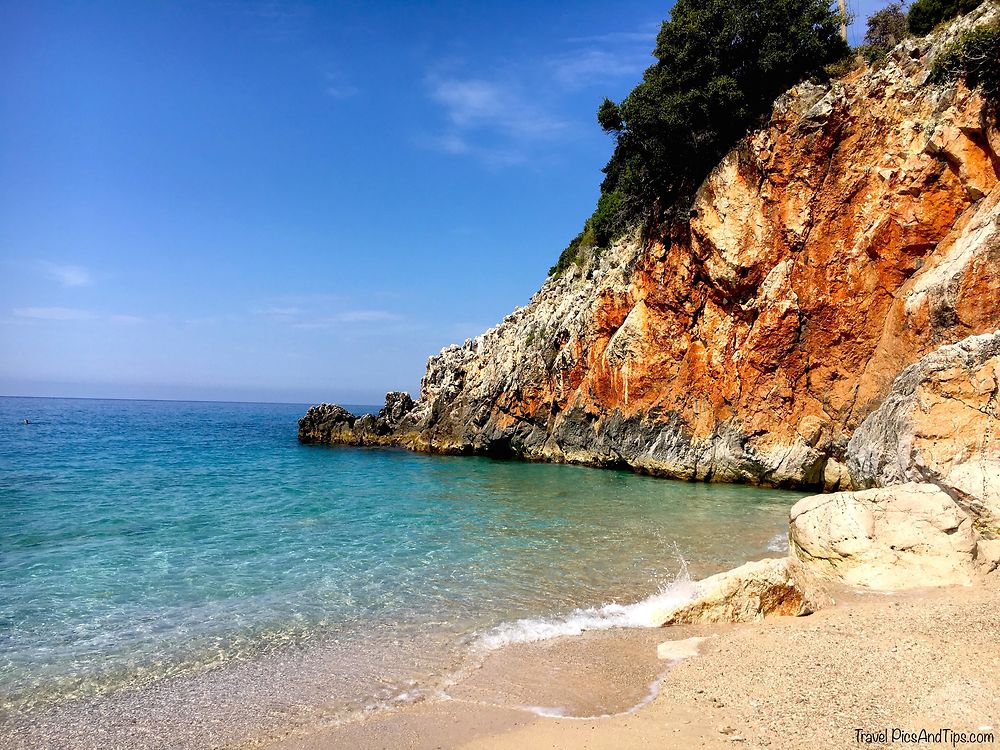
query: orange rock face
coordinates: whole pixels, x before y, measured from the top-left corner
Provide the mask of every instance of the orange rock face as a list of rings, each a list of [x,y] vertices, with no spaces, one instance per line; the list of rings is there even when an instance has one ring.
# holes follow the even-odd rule
[[[883,69],[857,72],[828,86],[803,84],[779,99],[767,127],[746,138],[716,168],[695,196],[690,221],[674,227],[663,241],[622,240],[583,267],[549,280],[530,302],[487,333],[430,359],[417,406],[394,429],[397,442],[421,450],[509,453],[535,459],[617,465],[675,477],[834,488],[846,480],[840,467],[849,438],[863,418],[878,406],[899,370],[941,345],[1000,327],[1000,138],[978,93],[957,84],[940,88],[927,83],[930,62],[944,40],[932,38],[899,46]]]
[[[902,367],[944,343],[1000,327],[1000,245],[997,241],[997,133],[986,128],[982,101],[976,93],[959,88],[943,92],[888,74],[859,76],[823,91],[803,86],[778,107],[770,127],[747,140],[718,167],[697,196],[688,236],[675,237],[668,250],[653,245],[642,254],[626,295],[642,335],[627,357],[627,389],[622,368],[606,367],[605,326],[595,327],[581,370],[582,397],[600,408],[638,414],[661,410],[679,415],[695,440],[706,439],[732,419],[760,453],[799,440],[831,456],[877,403]],[[617,298],[598,309],[595,319],[622,319],[623,303]]]

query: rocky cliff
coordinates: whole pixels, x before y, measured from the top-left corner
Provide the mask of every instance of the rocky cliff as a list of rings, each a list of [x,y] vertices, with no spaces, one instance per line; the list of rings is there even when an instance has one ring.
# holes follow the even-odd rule
[[[881,406],[900,371],[942,346],[1000,328],[1000,132],[979,94],[958,83],[939,87],[928,82],[930,65],[944,43],[960,31],[1000,14],[996,0],[928,38],[903,42],[881,68],[860,70],[828,85],[802,84],[777,100],[767,127],[746,137],[709,175],[690,206],[690,220],[665,228],[657,239],[628,238],[545,284],[527,305],[484,334],[430,358],[418,401],[393,393],[380,415],[357,419],[331,405],[315,406],[300,422],[299,438],[304,442],[401,445],[415,450],[490,454],[621,467],[677,478],[843,489],[878,483],[878,473],[909,470],[850,446],[863,420]]]
[[[818,495],[801,500],[790,511],[790,546],[794,555],[820,576],[880,589],[962,583],[995,573],[1000,562],[1000,331],[992,334],[976,335],[937,349],[903,370],[894,382],[884,402],[861,423],[848,444],[847,459],[852,482],[867,489]]]

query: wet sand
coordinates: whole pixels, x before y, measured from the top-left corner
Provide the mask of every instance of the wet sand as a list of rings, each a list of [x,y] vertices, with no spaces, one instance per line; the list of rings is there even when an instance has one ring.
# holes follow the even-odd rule
[[[133,750],[202,750],[217,747],[232,747],[251,738],[273,737],[275,732],[315,727],[369,714],[371,705],[391,704],[400,693],[434,692],[438,685],[430,675],[446,675],[456,671],[462,662],[442,646],[437,634],[416,634],[405,641],[387,641],[388,646],[374,651],[369,644],[346,639],[289,647],[216,667],[165,678],[155,674],[148,679],[95,695],[87,693],[52,704],[42,701],[8,710],[0,708],[0,750],[70,750],[118,748]]]
[[[898,594],[835,593],[836,605],[805,618],[773,618],[759,624],[734,626],[687,626],[656,630],[624,630],[595,633],[503,648],[437,699],[429,699],[355,723],[302,730],[281,739],[247,745],[278,750],[325,750],[329,748],[466,748],[470,750],[544,748],[845,748],[906,747],[901,743],[857,742],[856,729],[990,731],[1000,740],[1000,587],[936,589]],[[656,658],[657,643],[703,635],[700,655],[671,665]],[[968,747],[1000,747],[1000,742],[960,745]],[[650,701],[651,687],[659,693]]]

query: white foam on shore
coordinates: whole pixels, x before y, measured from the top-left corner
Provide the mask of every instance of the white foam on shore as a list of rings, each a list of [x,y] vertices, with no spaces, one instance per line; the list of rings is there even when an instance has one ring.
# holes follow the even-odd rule
[[[644,628],[659,627],[663,620],[662,615],[664,611],[692,600],[696,594],[697,587],[684,570],[683,575],[648,598],[629,604],[610,603],[599,607],[579,608],[562,618],[528,618],[501,624],[477,638],[477,645],[488,650],[494,650],[510,644],[535,642],[558,637],[578,635],[588,631],[618,628]]]
[[[779,532],[774,535],[768,543],[766,549],[772,552],[789,552],[789,545],[787,532]]]

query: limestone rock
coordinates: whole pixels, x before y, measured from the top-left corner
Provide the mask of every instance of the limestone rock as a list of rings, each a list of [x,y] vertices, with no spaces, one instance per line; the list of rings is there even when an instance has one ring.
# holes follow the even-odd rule
[[[385,404],[379,413],[379,417],[387,422],[386,423],[393,426],[398,425],[403,418],[412,411],[415,404],[413,400],[407,392],[387,392],[385,399]]]
[[[1000,539],[981,540],[977,543],[975,562],[981,574],[986,576],[995,575],[1000,578]]]
[[[790,548],[807,568],[823,576],[850,584],[882,590],[906,589],[915,587],[971,583],[974,577],[973,559],[977,544],[971,518],[949,496],[934,484],[909,483],[886,488],[812,496],[800,500],[790,511]]]
[[[340,406],[326,403],[311,407],[299,422],[298,439],[304,443],[323,443],[369,445],[393,445],[399,442],[395,432],[401,423],[410,413],[415,405],[412,398],[404,392],[391,392],[386,395],[385,404],[377,415],[369,414],[357,416]]]
[[[931,482],[943,489],[985,529],[1000,527],[1000,332],[969,337],[953,345],[941,347],[905,369],[894,382],[883,404],[863,421],[848,444],[848,467],[855,487],[885,486],[905,482]]]
[[[655,617],[663,626],[685,623],[752,622],[773,615],[802,615],[812,613],[819,605],[798,574],[795,561],[789,558],[773,558],[753,562],[699,581],[695,584],[696,592],[692,600],[663,611]]]
[[[305,442],[347,442],[355,437],[353,429],[356,419],[354,415],[339,405],[324,403],[311,407],[299,421],[299,440]]]
[[[830,458],[826,463],[823,476],[823,487],[824,491],[836,491],[851,487],[851,481],[849,472],[846,465],[834,458]]]

